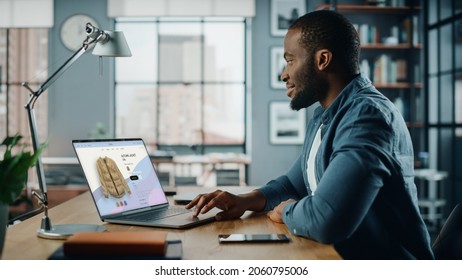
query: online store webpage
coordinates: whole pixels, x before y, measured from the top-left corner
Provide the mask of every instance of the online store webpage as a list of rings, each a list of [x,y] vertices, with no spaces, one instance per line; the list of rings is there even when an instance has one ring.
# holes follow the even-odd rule
[[[99,212],[102,216],[115,214],[124,211],[136,209],[160,204],[167,203],[167,199],[163,191],[148,154],[145,146],[142,140],[126,140],[123,141],[75,142],[74,146]]]

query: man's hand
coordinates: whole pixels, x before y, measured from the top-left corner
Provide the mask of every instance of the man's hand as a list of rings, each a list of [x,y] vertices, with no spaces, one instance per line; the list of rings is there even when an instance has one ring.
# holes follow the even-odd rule
[[[195,197],[190,203],[185,206],[188,210],[195,206],[195,210],[192,216],[197,216],[200,214],[204,214],[216,207],[222,210],[224,210],[216,215],[216,219],[219,220],[234,219],[242,216],[246,210],[250,210],[257,211],[262,209],[265,204],[265,198],[259,191],[255,191],[242,195],[235,195],[225,191],[218,190],[207,194],[201,194]]]
[[[242,205],[241,199],[237,196],[225,191],[217,190],[213,192],[206,194],[201,194],[195,197],[190,203],[186,205],[186,208],[189,209],[195,206],[195,210],[193,216],[197,216],[200,214],[204,214],[211,210],[212,208],[216,207],[224,211],[217,214],[216,217],[217,220],[238,218],[243,215],[246,209]]]
[[[292,199],[287,200],[282,202],[271,211],[268,212],[267,215],[273,222],[279,223],[283,223],[282,214],[284,207],[291,203],[296,202],[296,200]]]

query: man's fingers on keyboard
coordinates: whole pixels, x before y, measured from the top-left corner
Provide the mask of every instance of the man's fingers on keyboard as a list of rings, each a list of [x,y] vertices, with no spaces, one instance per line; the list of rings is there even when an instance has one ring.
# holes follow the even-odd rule
[[[204,207],[207,203],[208,199],[207,200],[207,195],[201,194],[203,195],[199,195],[198,198],[197,202],[195,204],[195,211],[194,215],[196,216],[200,213],[204,213],[202,211]]]
[[[198,195],[188,203],[185,207],[186,209],[190,209],[191,208],[198,203],[199,199],[201,198],[202,194],[201,194],[199,195]]]

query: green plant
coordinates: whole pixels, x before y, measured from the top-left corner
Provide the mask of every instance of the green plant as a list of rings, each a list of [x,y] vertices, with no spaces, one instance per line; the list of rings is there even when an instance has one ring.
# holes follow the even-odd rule
[[[22,136],[17,134],[11,137],[6,137],[0,145],[1,146],[5,146],[6,148],[3,154],[3,159],[0,160],[0,202],[9,205],[15,202],[16,200],[21,194],[26,184],[28,176],[28,170],[36,164],[41,153],[45,147],[45,145],[40,146],[36,153],[24,150],[24,146],[19,147]],[[13,148],[17,148],[21,149],[17,153],[13,154]]]

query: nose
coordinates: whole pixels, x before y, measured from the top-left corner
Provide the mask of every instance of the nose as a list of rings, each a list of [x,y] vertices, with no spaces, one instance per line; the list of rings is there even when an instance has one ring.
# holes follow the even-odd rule
[[[284,67],[282,72],[280,78],[283,82],[287,82],[287,81],[289,77],[289,76],[286,70],[288,68]]]

